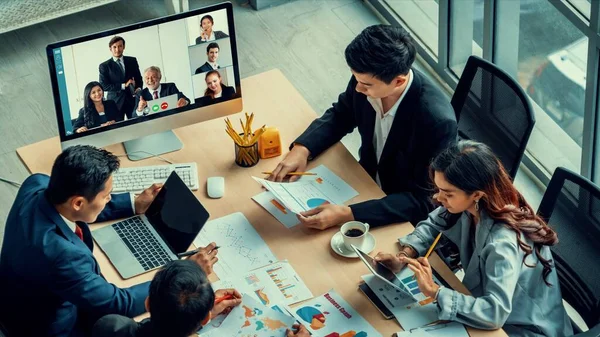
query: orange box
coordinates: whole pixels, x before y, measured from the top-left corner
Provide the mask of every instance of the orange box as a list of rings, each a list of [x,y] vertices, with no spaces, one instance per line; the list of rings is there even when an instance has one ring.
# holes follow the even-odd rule
[[[276,127],[267,127],[265,132],[260,136],[259,141],[259,154],[261,159],[270,158],[280,156],[282,152],[279,132]]]

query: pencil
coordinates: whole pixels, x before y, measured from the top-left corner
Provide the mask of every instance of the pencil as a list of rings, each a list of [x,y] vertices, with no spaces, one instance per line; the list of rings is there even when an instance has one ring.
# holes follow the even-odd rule
[[[316,175],[316,173],[308,172],[290,172],[285,175],[290,176],[297,176],[312,175]],[[273,173],[270,171],[266,171],[264,172],[260,172],[263,174],[270,175]]]
[[[225,296],[215,298],[214,305],[218,304],[223,301],[225,300],[229,300],[234,298],[234,296],[230,294],[226,294],[228,295],[223,295]]]
[[[440,232],[435,239],[433,243],[425,255],[425,259],[427,259],[430,255],[434,249],[441,237],[442,233]]]

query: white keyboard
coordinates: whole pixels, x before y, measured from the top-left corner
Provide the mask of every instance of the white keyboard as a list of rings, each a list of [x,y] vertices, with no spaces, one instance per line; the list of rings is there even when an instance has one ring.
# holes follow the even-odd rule
[[[113,174],[113,193],[129,192],[138,193],[149,187],[155,183],[164,183],[172,172],[175,171],[191,190],[199,190],[198,176],[198,172],[196,163],[183,163],[179,164],[172,164],[148,166],[121,168]]]

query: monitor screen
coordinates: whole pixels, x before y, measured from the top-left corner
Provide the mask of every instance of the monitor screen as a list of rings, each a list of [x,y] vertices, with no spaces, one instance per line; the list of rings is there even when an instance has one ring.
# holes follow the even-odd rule
[[[55,106],[61,142],[71,145],[81,143],[102,146],[147,135],[241,111],[241,89],[232,8],[230,2],[78,38],[48,45],[47,52],[55,100]]]

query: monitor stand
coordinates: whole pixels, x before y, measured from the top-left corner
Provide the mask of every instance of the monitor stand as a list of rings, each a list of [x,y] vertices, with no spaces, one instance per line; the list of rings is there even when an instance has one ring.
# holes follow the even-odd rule
[[[135,161],[144,159],[175,151],[182,149],[183,145],[180,139],[175,134],[173,131],[166,131],[164,132],[158,133],[123,142],[127,155],[130,160]]]

